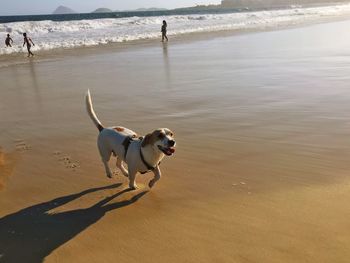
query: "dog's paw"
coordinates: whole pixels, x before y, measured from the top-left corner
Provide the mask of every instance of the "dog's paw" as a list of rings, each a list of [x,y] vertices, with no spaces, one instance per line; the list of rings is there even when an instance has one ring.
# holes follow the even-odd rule
[[[129,189],[131,190],[135,190],[139,188],[138,187],[135,183],[134,185],[129,185]]]
[[[153,179],[149,182],[148,186],[151,188],[153,187],[156,181]]]
[[[129,177],[128,171],[123,167],[118,167],[120,172],[124,175],[122,176]]]
[[[107,173],[106,176],[111,179],[112,177],[113,179],[113,174],[111,173]]]

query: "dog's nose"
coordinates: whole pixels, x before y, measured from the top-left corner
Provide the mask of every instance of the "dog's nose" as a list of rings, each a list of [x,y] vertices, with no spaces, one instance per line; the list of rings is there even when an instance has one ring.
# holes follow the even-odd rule
[[[169,140],[168,143],[169,146],[172,147],[175,145],[175,141],[173,140]]]

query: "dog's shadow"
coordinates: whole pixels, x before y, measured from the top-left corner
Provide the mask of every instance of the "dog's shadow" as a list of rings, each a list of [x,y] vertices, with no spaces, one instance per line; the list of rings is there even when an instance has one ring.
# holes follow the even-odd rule
[[[38,204],[0,218],[0,263],[18,263],[22,262],[31,263],[36,263],[43,262],[46,256],[66,242],[70,240],[103,217],[108,212],[131,204],[135,202],[148,192],[145,191],[135,194],[131,199],[107,204],[113,199],[130,190],[127,189],[120,191],[115,194],[104,199],[90,207],[87,208],[49,214],[49,211],[75,200],[87,194],[103,190],[117,188],[122,184],[115,184],[113,185],[90,189],[74,194],[62,197],[43,203]]]

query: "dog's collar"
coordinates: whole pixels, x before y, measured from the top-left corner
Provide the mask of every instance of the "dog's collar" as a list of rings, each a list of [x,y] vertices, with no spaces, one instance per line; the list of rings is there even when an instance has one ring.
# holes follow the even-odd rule
[[[154,171],[156,168],[156,166],[154,167],[149,164],[148,164],[143,155],[142,150],[142,145],[140,148],[140,156],[143,163],[146,167],[147,167],[148,171]],[[159,162],[158,166],[160,164]]]
[[[126,160],[126,156],[127,156],[128,149],[131,143],[131,141],[136,140],[137,140],[136,137],[135,137],[130,136],[126,137],[123,143],[124,149],[124,160]],[[144,157],[143,153],[142,152],[142,145],[140,148],[140,157],[144,165],[145,165],[148,170],[144,172],[140,172],[143,174],[148,172],[149,171],[154,171],[156,168],[156,166],[154,167],[148,164]],[[143,139],[143,137],[139,137],[138,140],[142,141]],[[157,164],[160,165],[160,162]]]

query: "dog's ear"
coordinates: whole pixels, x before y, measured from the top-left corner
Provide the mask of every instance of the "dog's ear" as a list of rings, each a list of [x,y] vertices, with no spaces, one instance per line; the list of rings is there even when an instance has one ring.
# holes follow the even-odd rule
[[[152,135],[154,134],[150,133],[146,135],[143,140],[141,146],[144,147],[149,144],[151,143]]]
[[[156,129],[158,130],[155,130],[151,133],[147,134],[143,140],[143,141],[141,145],[143,147],[147,146],[146,145],[155,143],[157,140],[158,137],[159,139],[159,134],[163,133],[161,129]]]
[[[166,135],[170,135],[168,136],[174,137],[175,136],[174,132],[169,129],[165,129],[165,131]]]

